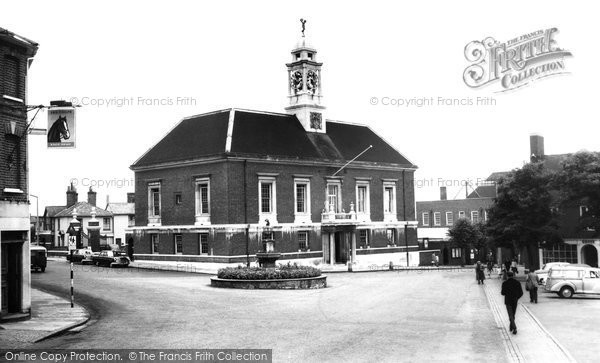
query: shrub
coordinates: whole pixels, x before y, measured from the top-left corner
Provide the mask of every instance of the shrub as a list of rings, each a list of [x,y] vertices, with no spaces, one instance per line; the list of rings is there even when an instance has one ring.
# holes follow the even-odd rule
[[[291,279],[317,277],[321,275],[321,271],[314,267],[293,265],[289,263],[286,265],[282,265],[277,268],[245,267],[240,266],[236,267],[231,267],[219,269],[217,274],[218,278],[226,279],[249,280],[260,280],[283,279]]]

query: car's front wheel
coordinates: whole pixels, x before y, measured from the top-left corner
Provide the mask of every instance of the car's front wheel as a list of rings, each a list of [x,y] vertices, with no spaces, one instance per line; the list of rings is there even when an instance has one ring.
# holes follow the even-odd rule
[[[565,286],[561,288],[559,292],[559,296],[563,298],[570,298],[573,296],[574,292],[574,291],[571,287],[567,286]]]

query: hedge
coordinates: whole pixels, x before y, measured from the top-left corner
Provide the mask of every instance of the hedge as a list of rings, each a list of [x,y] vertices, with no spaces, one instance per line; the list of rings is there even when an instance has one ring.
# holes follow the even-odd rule
[[[321,270],[310,266],[300,266],[287,264],[289,265],[282,265],[277,268],[246,267],[242,266],[223,268],[218,270],[217,278],[226,279],[249,280],[291,279],[317,277],[321,275]]]

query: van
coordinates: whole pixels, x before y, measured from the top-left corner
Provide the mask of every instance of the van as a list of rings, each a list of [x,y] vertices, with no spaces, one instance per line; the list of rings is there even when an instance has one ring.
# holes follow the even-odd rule
[[[565,266],[551,268],[548,275],[545,287],[546,292],[554,292],[563,298],[570,298],[575,294],[600,294],[600,269],[596,268],[570,265]]]
[[[30,246],[30,262],[32,270],[40,270],[44,273],[47,265],[47,248],[40,246]]]

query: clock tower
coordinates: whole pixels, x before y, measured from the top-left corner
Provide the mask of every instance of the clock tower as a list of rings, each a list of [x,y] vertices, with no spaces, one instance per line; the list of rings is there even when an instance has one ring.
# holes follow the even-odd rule
[[[317,62],[316,58],[317,52],[307,41],[304,34],[306,21],[301,18],[302,28],[302,36],[300,40],[292,51],[292,62],[286,64],[288,71],[288,105],[285,109],[288,113],[296,115],[306,131],[326,133],[326,124],[324,114],[325,108],[322,104],[322,88],[321,69],[322,63]]]

